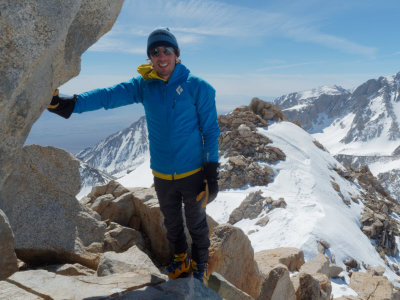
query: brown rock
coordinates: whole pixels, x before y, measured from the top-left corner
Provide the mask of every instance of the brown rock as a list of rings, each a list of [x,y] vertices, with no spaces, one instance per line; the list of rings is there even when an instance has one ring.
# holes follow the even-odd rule
[[[329,261],[329,260],[325,255],[318,253],[316,257],[311,260],[304,263],[300,269],[300,273],[301,272],[309,274],[314,274],[321,273],[327,276],[330,276]]]
[[[263,276],[263,280],[259,297],[257,299],[261,300],[265,299],[278,300],[282,299],[289,300],[296,300],[295,291],[292,282],[291,283],[289,272],[286,266],[279,264],[273,268],[262,266],[260,270]]]
[[[141,233],[135,229],[124,227],[116,223],[111,222],[109,226],[107,227],[104,242],[104,251],[108,251],[123,252],[135,245],[144,250],[145,243]]]
[[[134,204],[135,214],[138,215],[141,221],[142,230],[150,240],[151,251],[160,264],[168,264],[172,255],[166,235],[166,230],[164,226],[164,220],[159,205],[156,193],[154,188],[133,188],[132,192]]]
[[[291,280],[293,284],[296,294],[296,299],[303,300],[330,300],[331,296],[330,298],[332,288],[328,277],[322,274],[315,274],[313,275],[301,272],[291,277]]]
[[[7,218],[3,211],[0,209],[0,236],[1,240],[0,247],[0,281],[5,279],[11,275],[18,270],[17,258],[14,251],[14,236]]]
[[[381,276],[376,276],[369,273],[353,272],[350,281],[350,287],[360,296],[364,299],[377,300],[386,300],[392,299],[393,293],[393,286],[389,280]]]
[[[254,260],[254,251],[248,238],[241,229],[235,227],[229,224],[223,224],[216,227],[210,239],[211,244],[209,258],[209,269],[210,273],[216,271],[233,284],[254,298],[257,298],[260,292],[261,282],[261,277],[257,265]]]
[[[282,247],[284,248],[280,248],[265,250],[255,253],[255,259],[260,269],[262,269],[264,266],[269,267],[274,267],[280,263],[286,266],[290,272],[291,271],[299,270],[304,263],[304,255],[302,251],[296,248],[286,248]]]

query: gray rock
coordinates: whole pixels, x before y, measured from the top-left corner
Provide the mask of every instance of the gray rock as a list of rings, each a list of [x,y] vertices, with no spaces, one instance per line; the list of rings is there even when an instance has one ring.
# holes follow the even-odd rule
[[[222,300],[222,297],[218,295],[215,291],[205,286],[198,280],[190,277],[188,278],[180,278],[176,280],[170,280],[154,287],[150,286],[133,291],[125,294],[110,298],[110,299],[127,300],[135,299],[136,300],[180,300],[196,300],[200,299],[209,300]]]
[[[14,250],[14,237],[10,225],[6,216],[2,210],[0,210],[0,235],[1,239],[0,248],[0,280],[4,280],[18,270],[17,259]]]
[[[139,269],[143,269],[147,270],[152,273],[162,276],[158,269],[147,255],[136,246],[134,246],[122,253],[117,253],[112,251],[104,253],[100,261],[97,271],[97,276],[107,276],[111,274],[119,273],[119,274],[131,272],[135,272]]]
[[[74,194],[78,192],[80,179],[79,169],[79,161],[66,151],[50,147],[42,147],[33,145],[24,147],[23,154],[20,158],[18,166],[4,184],[0,194],[0,207],[8,217],[15,236],[15,249],[19,258],[28,263],[56,263],[77,262],[93,268],[97,267],[99,255],[91,250],[94,244],[103,244],[106,226],[103,222],[99,222],[95,217],[96,213],[79,203]]]
[[[340,273],[343,271],[343,268],[335,264],[330,264],[329,267],[329,274],[330,278],[338,278]]]
[[[254,299],[249,295],[236,287],[228,281],[221,275],[216,272],[214,272],[214,273],[210,275],[208,282],[208,287],[218,293],[223,299],[236,300],[250,300]]]
[[[12,171],[21,154],[21,149],[32,126],[49,103],[55,89],[79,73],[80,69],[80,55],[94,43],[111,28],[123,4],[123,0],[83,0],[71,1],[29,0],[16,2],[12,0],[5,0],[0,3],[1,16],[0,27],[0,85],[0,190],[5,181]]]
[[[116,223],[111,222],[109,226],[108,226],[106,230],[104,242],[104,246],[103,250],[108,251],[123,252],[135,245],[142,249],[145,247],[145,242],[141,233],[134,229],[122,226]]]
[[[162,283],[164,279],[145,270],[139,270],[135,273],[113,274],[105,277],[89,276],[65,276],[56,274],[42,270],[29,270],[31,271],[18,272],[9,278],[9,282],[25,289],[45,299],[102,299],[126,293],[133,290]],[[7,294],[2,291],[2,296],[6,299],[16,299]]]

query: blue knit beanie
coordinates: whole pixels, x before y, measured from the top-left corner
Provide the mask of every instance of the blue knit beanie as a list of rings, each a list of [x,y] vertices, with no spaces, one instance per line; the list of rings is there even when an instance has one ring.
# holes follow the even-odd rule
[[[147,54],[149,58],[150,56],[150,50],[151,50],[159,46],[170,47],[174,48],[176,54],[179,58],[180,52],[179,47],[176,39],[174,35],[170,32],[169,28],[160,28],[162,29],[157,29],[155,30],[149,35],[147,43]]]

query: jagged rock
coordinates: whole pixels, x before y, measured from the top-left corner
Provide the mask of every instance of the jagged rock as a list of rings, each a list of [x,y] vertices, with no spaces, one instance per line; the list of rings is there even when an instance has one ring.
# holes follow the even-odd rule
[[[212,289],[218,293],[223,299],[236,300],[250,300],[254,299],[249,295],[236,287],[228,281],[221,275],[216,272],[215,272],[210,275],[208,282],[208,286],[211,290]]]
[[[248,237],[244,234],[242,230],[229,224],[221,224],[215,228],[210,240],[211,243],[209,255],[209,269],[210,273],[216,271],[233,284],[254,298],[257,298],[259,294],[261,285],[261,277],[257,265],[254,260],[254,252]]]
[[[65,1],[57,2],[46,0],[33,0],[21,1],[5,0],[0,5],[1,16],[0,29],[1,34],[0,39],[0,75],[0,85],[2,93],[0,95],[0,189],[7,178],[11,173],[20,156],[22,147],[33,124],[51,100],[54,90],[67,81],[78,74],[80,70],[80,56],[94,43],[111,28],[120,11],[124,0],[95,0]]]
[[[295,248],[286,248],[282,247],[284,248],[279,248],[267,250],[260,251],[255,254],[255,259],[259,267],[265,266],[272,267],[281,264],[285,265],[288,269],[290,271],[300,270],[301,267],[304,263],[304,256],[303,252],[299,249]]]
[[[262,227],[263,227],[267,225],[269,221],[269,217],[267,216],[265,216],[261,218],[254,224]]]
[[[266,145],[272,142],[269,138],[257,132],[255,128],[268,126],[268,123],[259,116],[253,112],[247,107],[242,107],[229,114],[220,116],[218,118],[221,130],[221,134],[219,138],[219,142],[220,156],[224,156],[228,158],[228,162],[221,166],[219,180],[220,189],[237,188],[241,188],[248,184],[255,186],[263,186],[271,182],[274,175],[273,170],[266,164],[260,165],[260,162],[274,163],[279,160],[284,160],[286,156],[280,149]]]
[[[102,220],[109,220],[117,223],[121,225],[125,226],[129,225],[130,220],[134,213],[133,197],[131,193],[128,191],[122,194],[115,193],[120,196],[116,196],[110,193],[100,196],[94,200],[93,204],[89,206],[101,216]]]
[[[135,272],[139,269],[143,269],[147,270],[152,273],[161,275],[158,269],[147,255],[136,246],[134,246],[122,253],[117,253],[112,251],[104,253],[100,260],[99,265],[97,269],[97,276],[106,276],[117,273],[121,274],[131,272]]]
[[[295,290],[296,295],[296,299],[303,300],[331,300],[331,295],[332,287],[328,278],[328,277],[323,274],[313,274],[313,275],[301,272],[291,277],[292,282]]]
[[[215,291],[207,287],[198,280],[191,277],[186,278],[179,278],[175,280],[170,280],[166,282],[159,284],[155,286],[149,286],[118,296],[110,298],[112,299],[125,300],[129,300],[133,299],[138,300],[155,300],[153,299],[172,300],[184,299],[193,300],[201,299],[214,300],[222,300],[222,297],[218,295]]]
[[[262,196],[262,192],[261,190],[251,193],[243,200],[239,207],[233,210],[229,218],[228,224],[234,224],[243,219],[254,219],[262,212],[263,208],[263,203],[266,198]]]
[[[94,274],[97,273],[93,270],[77,263],[73,264],[53,265],[51,265],[43,267],[44,270],[55,273],[60,275],[71,276],[78,276],[82,275],[85,276],[89,276]]]
[[[33,145],[24,147],[23,154],[20,158],[18,166],[8,178],[0,192],[0,206],[8,217],[15,236],[15,249],[18,257],[28,263],[38,263],[43,262],[56,263],[77,262],[93,268],[97,267],[99,256],[91,247],[95,244],[103,244],[106,225],[98,220],[98,214],[79,203],[75,196],[79,192],[80,186],[79,161],[66,151],[50,147],[42,147]]]
[[[14,251],[14,236],[7,218],[3,211],[0,208],[0,235],[1,239],[0,248],[0,281],[5,279],[11,275],[18,270],[17,258]]]
[[[145,247],[145,242],[140,232],[134,229],[130,228],[124,227],[116,223],[111,222],[109,226],[107,227],[105,235],[103,251],[112,251],[120,253],[125,251],[135,245],[142,249],[146,248]]]
[[[353,258],[349,258],[343,261],[343,262],[349,269],[353,269],[358,270],[360,269],[360,264]]]
[[[292,282],[291,283],[289,272],[286,266],[279,264],[273,267],[258,264],[260,271],[263,276],[263,280],[259,297],[257,299],[261,300],[265,299],[278,300],[282,299],[289,300],[296,300],[295,291]]]
[[[254,219],[258,217],[263,210],[266,214],[273,209],[278,208],[286,208],[286,203],[283,198],[278,198],[280,199],[275,201],[269,197],[263,197],[261,190],[253,192],[248,195],[237,208],[232,211],[229,218],[228,223],[233,224],[238,222],[243,219]],[[264,224],[264,227],[269,220],[267,216],[265,216],[263,221],[259,220],[256,225]]]
[[[24,290],[32,292],[32,294],[38,295],[45,299],[91,299],[106,298],[126,293],[130,291],[159,284],[165,281],[164,276],[160,277],[158,274],[154,274],[144,270],[138,270],[134,273],[114,274],[105,277],[89,276],[65,276],[56,274],[42,270],[32,270],[14,273],[9,279],[9,283],[12,283],[19,287],[23,287]],[[5,299],[14,299],[11,295],[1,292]]]
[[[340,273],[343,271],[343,268],[335,264],[330,264],[329,267],[329,277],[332,278],[338,278]]]
[[[313,275],[314,274],[320,273],[325,275],[330,277],[329,261],[328,257],[320,253],[319,252],[313,259],[306,262],[301,266],[300,271],[301,272]]]
[[[157,196],[154,188],[135,188],[131,190],[133,197],[135,214],[138,215],[141,221],[143,231],[150,241],[150,250],[159,263],[164,264],[168,264],[172,254],[166,235],[166,229],[164,225],[164,219],[160,210]]]
[[[373,275],[378,276],[382,276],[385,272],[386,270],[384,266],[376,266],[374,267],[369,267],[367,270],[367,272],[372,274]]]
[[[350,287],[355,291],[356,291],[359,296],[364,299],[372,299],[376,300],[380,299],[381,300],[392,299],[393,293],[393,286],[389,280],[381,276],[376,276],[369,273],[353,272],[350,281]]]
[[[284,115],[279,107],[270,103],[263,101],[257,98],[253,98],[250,103],[249,108],[256,114],[261,116],[264,120],[283,121],[288,121],[287,117]]]

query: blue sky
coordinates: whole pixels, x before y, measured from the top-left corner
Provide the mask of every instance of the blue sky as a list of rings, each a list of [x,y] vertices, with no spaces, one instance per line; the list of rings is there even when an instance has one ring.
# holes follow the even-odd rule
[[[400,2],[393,0],[339,0],[335,1],[309,0],[292,1],[284,0],[262,1],[258,0],[246,1],[185,1],[161,0],[151,1],[125,0],[122,10],[112,30],[104,36],[83,55],[80,75],[63,85],[59,90],[65,94],[78,93],[128,80],[137,75],[136,69],[138,65],[146,62],[146,44],[148,35],[155,27],[169,27],[176,36],[181,49],[182,62],[195,74],[210,82],[216,89],[217,108],[220,113],[225,113],[238,106],[248,104],[254,96],[268,101],[287,93],[305,90],[324,85],[339,85],[350,90],[368,79],[395,74],[400,71],[400,41],[398,31],[400,27]],[[69,120],[64,120],[47,112],[35,123],[27,142],[60,147],[74,153],[79,150],[92,145],[110,134],[128,126],[145,113],[139,104],[108,111],[101,111],[72,116]]]

